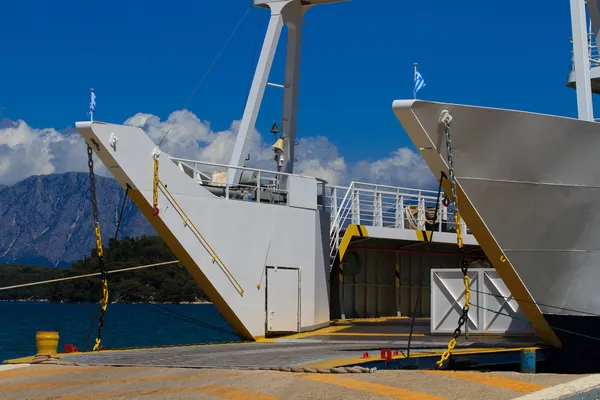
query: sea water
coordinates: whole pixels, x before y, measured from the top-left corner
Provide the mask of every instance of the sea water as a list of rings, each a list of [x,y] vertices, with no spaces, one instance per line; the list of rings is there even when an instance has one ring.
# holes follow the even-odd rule
[[[182,304],[178,305],[136,304],[109,304],[105,317],[102,335],[102,344],[105,349],[113,349],[222,342],[240,341],[216,309],[212,304]],[[99,314],[94,315],[98,307],[94,304],[15,302],[0,302],[0,361],[10,359],[34,355],[36,351],[35,335],[37,331],[55,331],[59,333],[59,352],[63,352],[65,344],[72,344],[80,351],[85,351],[87,345],[91,351],[97,334]]]

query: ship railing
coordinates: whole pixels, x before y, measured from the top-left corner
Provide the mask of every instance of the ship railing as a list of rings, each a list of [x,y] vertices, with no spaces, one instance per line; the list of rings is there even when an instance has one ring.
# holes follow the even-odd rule
[[[254,168],[234,166],[210,162],[171,157],[170,159],[185,173],[193,179],[198,184],[203,186],[213,193],[223,198],[261,203],[267,203],[281,205],[288,205],[289,192],[287,188],[287,181],[289,177],[295,177],[303,179],[317,179],[317,202],[319,209],[325,209],[325,197],[327,182],[318,178]],[[227,176],[232,171],[241,170],[239,183],[228,184]]]
[[[434,230],[440,232],[456,232],[456,225],[454,217],[454,208],[452,204],[448,207],[443,206],[443,195],[441,196],[435,225],[433,225],[436,207],[437,191],[407,188],[358,182],[352,182],[349,187],[330,185],[326,187],[327,194],[325,204],[325,209],[330,212],[330,260],[333,266],[343,234],[350,224],[388,228],[418,230]],[[470,234],[469,230],[461,219],[463,234]]]

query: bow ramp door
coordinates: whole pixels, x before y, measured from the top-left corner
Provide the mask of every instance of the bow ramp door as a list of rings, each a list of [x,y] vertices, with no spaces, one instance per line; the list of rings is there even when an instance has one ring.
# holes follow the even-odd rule
[[[273,267],[267,267],[267,332],[298,332],[300,325],[300,311],[299,307],[300,289],[300,272],[298,268]]]

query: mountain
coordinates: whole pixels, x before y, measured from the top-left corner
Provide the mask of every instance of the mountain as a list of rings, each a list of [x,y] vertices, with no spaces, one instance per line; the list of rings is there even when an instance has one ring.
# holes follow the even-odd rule
[[[1,184],[0,185],[0,191],[1,191],[8,186]]]
[[[95,247],[92,210],[88,173],[70,173],[32,176],[11,186],[0,189],[0,252],[0,264],[25,264],[39,266],[67,267],[77,260],[89,254]],[[114,237],[120,209],[125,192],[114,179],[95,175],[95,180],[101,230],[104,246],[108,244],[108,239]],[[132,201],[127,200],[118,237],[138,237],[157,234]]]

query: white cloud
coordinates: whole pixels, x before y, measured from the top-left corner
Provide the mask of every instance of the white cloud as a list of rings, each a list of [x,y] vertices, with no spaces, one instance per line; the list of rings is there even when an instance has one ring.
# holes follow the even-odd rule
[[[383,184],[413,187],[431,186],[435,179],[418,154],[407,148],[398,148],[387,157],[378,160],[350,163],[340,155],[336,146],[325,136],[299,138],[295,152],[296,172],[325,179],[331,184],[345,185],[354,180]],[[21,121],[0,124],[0,184],[12,184],[31,175],[77,171],[87,171],[85,144],[76,132],[60,132],[52,128],[36,129]],[[173,156],[228,164],[240,121],[234,121],[227,131],[211,131],[210,123],[201,120],[187,109],[170,114],[165,122],[155,115],[139,113],[128,119],[124,124],[141,127],[157,143],[163,138],[165,131],[170,130],[161,148]],[[263,136],[255,130],[249,135],[248,151],[251,155],[250,166],[271,170],[275,168],[271,146],[272,136],[263,141]],[[97,161],[97,174],[108,175],[107,170]]]
[[[11,184],[35,174],[47,174],[55,172],[59,173],[87,168],[86,157],[84,142],[77,133],[62,133],[52,128],[42,129],[34,129],[25,122],[20,120],[15,122],[5,122],[0,129],[0,184]]]

